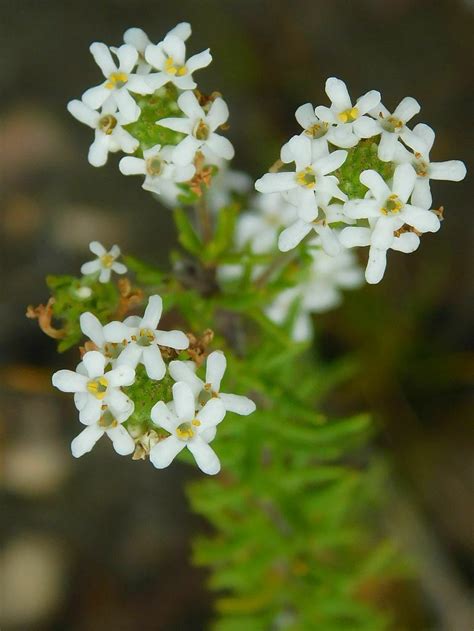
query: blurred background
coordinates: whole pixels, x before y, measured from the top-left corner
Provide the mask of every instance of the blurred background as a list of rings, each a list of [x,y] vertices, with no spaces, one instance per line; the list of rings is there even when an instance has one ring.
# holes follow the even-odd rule
[[[472,146],[474,3],[470,0],[362,0],[358,2],[311,0],[182,0],[178,3],[133,0],[69,1],[0,0],[0,251],[3,287],[0,299],[0,454],[3,472],[0,536],[1,588],[1,626],[4,631],[198,630],[207,628],[213,603],[205,588],[206,574],[191,567],[189,538],[207,526],[187,511],[183,487],[197,472],[178,464],[158,474],[146,463],[117,458],[106,441],[100,442],[91,454],[76,462],[69,454],[69,442],[79,429],[71,400],[54,394],[50,385],[51,370],[75,364],[75,351],[58,357],[55,344],[24,316],[26,305],[46,302],[45,274],[78,273],[80,263],[89,258],[87,244],[94,238],[154,262],[164,262],[175,237],[170,215],[133,181],[120,176],[114,155],[103,169],[90,168],[86,158],[92,132],[67,115],[65,104],[99,81],[99,72],[87,49],[93,40],[119,45],[126,27],[141,26],[156,42],[178,21],[191,21],[194,30],[188,49],[194,53],[210,46],[215,62],[199,74],[200,88],[222,91],[231,111],[229,136],[236,148],[235,166],[257,177],[273,162],[283,141],[298,130],[293,111],[304,101],[325,104],[324,81],[333,74],[345,80],[353,97],[378,88],[389,110],[406,94],[422,102],[422,114],[415,119],[432,125],[438,134],[431,159],[460,159],[468,163]],[[392,251],[384,283],[350,294],[341,309],[318,317],[316,326],[324,360],[335,361],[349,353],[357,366],[356,375],[338,388],[326,405],[332,414],[372,409],[379,429],[373,453],[388,462],[387,503],[380,521],[418,568],[416,577],[389,584],[379,599],[395,610],[397,631],[473,631],[471,603],[474,578],[474,428],[472,422],[473,353],[469,338],[473,301],[472,258],[473,247],[472,193],[470,177],[462,183],[433,183],[435,206],[444,205],[446,220],[440,233],[424,237],[420,250],[409,257]]]

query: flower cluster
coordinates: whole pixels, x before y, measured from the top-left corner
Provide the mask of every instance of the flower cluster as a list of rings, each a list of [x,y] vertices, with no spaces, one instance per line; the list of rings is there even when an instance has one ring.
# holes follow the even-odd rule
[[[174,203],[183,186],[190,183],[204,162],[208,165],[216,165],[233,157],[234,149],[229,140],[218,133],[220,127],[226,123],[229,113],[226,103],[218,94],[206,98],[197,89],[193,73],[211,64],[212,57],[208,49],[190,57],[186,53],[186,42],[192,33],[189,23],[180,23],[156,44],[152,43],[145,32],[137,28],[128,29],[124,35],[124,43],[118,47],[110,47],[98,42],[92,43],[90,50],[105,79],[100,84],[85,91],[81,99],[68,102],[68,110],[76,119],[94,129],[95,137],[89,151],[89,162],[95,167],[105,165],[109,153],[121,151],[133,155],[120,159],[119,168],[124,175],[145,175],[143,189],[163,196],[166,203]]]
[[[131,316],[122,321],[114,321],[102,325],[96,316],[89,312],[83,313],[80,318],[81,331],[90,339],[85,345],[86,351],[75,371],[61,369],[53,375],[52,384],[63,392],[74,393],[74,402],[79,412],[79,421],[87,427],[73,440],[71,447],[74,456],[79,457],[91,450],[99,438],[105,434],[109,436],[117,453],[123,455],[146,452],[157,469],[166,467],[183,448],[189,448],[202,472],[215,475],[220,469],[219,459],[209,444],[216,436],[216,427],[224,418],[227,411],[247,415],[255,410],[255,404],[246,397],[220,392],[220,385],[226,369],[226,360],[223,352],[215,351],[208,356],[205,382],[198,377],[196,362],[173,359],[189,347],[189,338],[181,330],[164,331],[157,328],[161,317],[163,307],[160,295],[154,295],[149,298],[143,317]],[[151,409],[146,415],[135,413],[139,407],[142,412],[146,403]],[[153,400],[146,401],[148,391],[153,393]]]
[[[365,280],[370,283],[379,283],[385,271],[387,250],[393,249],[403,252],[413,252],[419,245],[420,235],[440,229],[440,212],[431,209],[430,178],[458,181],[464,178],[467,169],[461,161],[430,162],[429,153],[434,141],[434,131],[423,123],[411,129],[406,125],[420,110],[419,104],[411,97],[404,98],[391,114],[381,103],[379,91],[370,91],[353,103],[343,81],[330,77],[326,83],[326,92],[331,102],[330,107],[321,106],[315,107],[308,103],[298,108],[295,118],[304,130],[289,140],[281,149],[280,166],[295,164],[292,170],[267,173],[255,182],[256,189],[264,194],[279,194],[295,208],[295,220],[280,233],[278,243],[280,250],[287,251],[294,248],[313,231],[318,235],[323,249],[328,255],[338,256],[343,248],[370,246]]]

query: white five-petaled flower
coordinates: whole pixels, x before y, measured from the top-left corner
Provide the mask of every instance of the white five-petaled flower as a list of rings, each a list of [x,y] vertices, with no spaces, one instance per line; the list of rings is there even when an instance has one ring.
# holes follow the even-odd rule
[[[193,164],[188,164],[183,166],[179,166],[173,163],[172,158],[174,147],[170,146],[161,147],[161,145],[156,145],[143,152],[143,159],[135,157],[126,157],[122,158],[119,164],[120,171],[125,175],[145,175],[145,179],[142,186],[145,190],[160,194],[164,188],[168,190],[170,186],[174,188],[174,184],[188,181],[194,176],[195,168]]]
[[[281,292],[266,310],[266,314],[270,319],[278,324],[284,323],[290,313],[290,309],[296,300],[299,300],[298,309],[291,333],[294,341],[306,341],[312,337],[313,328],[310,313],[323,313],[340,305],[342,298],[341,289],[352,289],[360,286],[363,280],[363,275],[355,256],[349,250],[342,250],[336,257],[330,256],[320,249],[313,248],[308,250],[312,258],[312,262],[309,268],[307,276],[297,286],[289,288]],[[316,239],[311,245],[320,245],[320,239]]]
[[[344,228],[341,233],[340,240],[343,245],[348,248],[369,246],[369,252],[368,261],[365,273],[365,277],[368,283],[373,284],[380,282],[383,277],[386,268],[387,258],[387,248],[379,249],[372,244],[374,228],[378,220],[369,219],[369,227],[363,227],[357,226]],[[420,243],[420,237],[414,232],[409,231],[395,234],[393,239],[388,249],[394,250],[408,254],[414,252],[418,247]]]
[[[117,112],[117,107],[115,102],[109,101],[104,104],[99,112],[89,107],[80,100],[73,100],[68,103],[67,108],[70,113],[78,120],[84,124],[95,130],[95,137],[94,141],[90,147],[88,155],[88,160],[90,164],[96,167],[102,166],[107,162],[108,152],[116,152],[121,150],[127,153],[132,153],[137,149],[139,142],[121,126],[130,122],[124,119],[123,115]]]
[[[136,121],[140,115],[140,109],[130,93],[149,94],[155,90],[149,85],[147,76],[131,73],[138,60],[138,51],[132,46],[125,44],[114,50],[119,62],[117,66],[112,57],[110,49],[103,43],[95,42],[90,46],[90,50],[97,64],[100,68],[106,79],[103,83],[87,90],[81,97],[85,104],[93,109],[98,109],[109,100],[115,103],[124,121],[131,122]]]
[[[173,159],[176,164],[183,165],[191,163],[197,151],[203,148],[207,148],[218,157],[228,160],[232,159],[234,155],[234,150],[230,140],[216,133],[216,129],[227,121],[229,114],[228,108],[224,100],[218,96],[212,103],[208,112],[204,111],[193,92],[187,91],[180,95],[177,102],[186,117],[178,118],[167,118],[157,121],[158,125],[186,134],[185,138],[174,148]]]
[[[186,447],[191,451],[199,468],[205,473],[211,475],[217,474],[220,469],[219,459],[209,444],[215,434],[215,427],[223,420],[226,410],[221,400],[215,398],[211,399],[197,412],[195,406],[195,397],[189,385],[183,382],[176,382],[173,387],[173,404],[168,406],[162,401],[157,402],[151,412],[151,418],[158,425],[168,431],[170,435],[156,444],[150,451],[150,460],[154,466],[160,469],[167,467],[180,452]]]
[[[396,167],[391,188],[376,171],[370,170],[363,171],[360,176],[361,183],[368,187],[371,196],[365,199],[351,200],[344,205],[344,213],[355,219],[363,218],[376,220],[371,239],[372,245],[379,249],[387,249],[391,247],[394,237],[394,231],[399,230],[405,223],[420,232],[436,232],[440,227],[440,221],[434,212],[407,203],[413,190],[416,178],[416,172],[410,164],[404,164]]]
[[[328,225],[332,220],[328,206],[333,197],[343,201],[347,201],[347,195],[339,189],[337,177],[329,175],[343,164],[348,152],[340,149],[328,154],[324,146],[316,144],[305,136],[295,136],[288,142],[288,151],[285,157],[295,162],[296,167],[295,172],[268,173],[255,182],[256,189],[263,193],[282,192],[290,203],[297,207],[298,220],[281,233],[279,240],[279,250],[287,251],[293,248],[313,229],[321,236],[324,249],[331,255],[335,255],[339,250],[339,244]]]
[[[189,347],[189,340],[183,332],[175,330],[169,331],[156,330],[162,313],[162,298],[158,295],[153,295],[149,299],[143,318],[131,316],[123,322],[110,322],[103,328],[106,339],[116,343],[122,343],[126,346],[117,359],[117,366],[130,366],[134,369],[140,362],[144,365],[148,376],[152,379],[160,380],[164,377],[166,370],[166,365],[162,357],[159,345],[179,350],[183,350]]]
[[[79,412],[80,421],[85,424],[98,423],[106,406],[114,416],[129,412],[127,419],[133,410],[133,405],[129,398],[120,390],[120,386],[130,386],[135,380],[135,371],[128,366],[121,366],[107,372],[105,370],[108,359],[98,351],[90,351],[85,354],[76,372],[69,370],[60,370],[55,373],[52,378],[53,385],[64,392],[76,393],[74,399]]]
[[[121,343],[112,342],[106,339],[105,327],[93,313],[89,312],[83,312],[80,317],[80,324],[81,330],[93,343],[112,365],[114,367],[119,356],[125,347],[125,345]]]
[[[174,84],[181,90],[191,90],[197,87],[192,75],[195,71],[208,66],[213,60],[208,48],[186,60],[186,46],[184,42],[187,37],[182,36],[187,34],[186,25],[190,29],[189,24],[183,22],[177,32],[171,32],[166,35],[163,41],[156,45],[150,44],[145,49],[145,59],[157,72],[152,72],[148,76],[150,84],[155,90],[170,82]]]
[[[152,43],[146,32],[139,28],[133,27],[126,30],[123,37],[124,43],[132,46],[138,51],[137,70],[137,74],[148,74],[152,67],[145,59],[145,53],[147,46],[152,44]],[[174,35],[185,41],[191,36],[191,27],[189,23],[182,22],[175,26],[167,35]]]
[[[425,149],[421,151],[410,152],[399,143],[394,158],[395,162],[399,163],[403,163],[407,162],[411,163],[415,170],[417,175],[411,199],[414,205],[427,209],[432,207],[432,197],[430,187],[430,179],[437,180],[460,181],[466,176],[466,168],[463,162],[458,160],[452,160],[440,162],[430,162],[429,154],[432,148],[435,138],[435,131],[426,124],[420,123],[413,128],[413,135],[423,141],[425,145]],[[405,141],[410,145],[410,138]]]
[[[391,114],[381,102],[369,113],[374,119],[365,116],[356,120],[353,125],[355,133],[362,138],[366,138],[381,135],[380,142],[378,148],[378,157],[383,161],[389,161],[393,160],[397,149],[397,145],[400,139],[417,151],[423,151],[425,147],[424,142],[418,137],[414,135],[412,131],[406,125],[421,109],[419,104],[413,97],[405,97]]]
[[[202,405],[207,398],[218,399],[223,403],[226,410],[227,411],[242,415],[248,415],[255,411],[256,407],[254,402],[247,397],[239,395],[224,393],[220,391],[221,381],[224,375],[227,363],[224,353],[220,351],[214,351],[208,356],[206,364],[206,377],[204,381],[198,377],[190,366],[189,362],[177,361],[177,360],[170,362],[169,369],[171,376],[177,381],[182,381],[188,384],[192,390],[195,397],[197,398],[198,404]]]
[[[331,125],[328,131],[327,140],[336,146],[345,148],[355,146],[360,139],[354,132],[354,121],[366,118],[366,114],[380,103],[380,93],[375,90],[371,90],[358,99],[353,106],[345,83],[341,80],[333,77],[327,79],[325,87],[325,91],[331,101],[331,107],[319,106],[315,108],[315,115],[322,121]]]
[[[94,241],[89,244],[90,251],[97,256],[97,259],[84,263],[81,267],[81,273],[85,275],[93,274],[100,271],[99,280],[102,283],[106,283],[110,281],[112,271],[118,274],[123,274],[127,272],[127,268],[124,264],[116,262],[116,259],[120,256],[121,252],[118,245],[113,245],[109,252],[107,251],[102,244],[97,241]]]

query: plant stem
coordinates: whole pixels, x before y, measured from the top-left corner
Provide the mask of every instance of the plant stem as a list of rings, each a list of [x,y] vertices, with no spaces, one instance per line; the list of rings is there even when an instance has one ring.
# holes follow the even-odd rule
[[[196,206],[197,215],[201,230],[202,238],[204,243],[208,243],[212,238],[212,227],[210,213],[205,194],[202,194]]]

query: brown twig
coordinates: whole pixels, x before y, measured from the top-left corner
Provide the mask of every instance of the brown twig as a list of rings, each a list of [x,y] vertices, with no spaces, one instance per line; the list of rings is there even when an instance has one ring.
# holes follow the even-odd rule
[[[50,297],[46,305],[41,304],[36,307],[29,305],[26,312],[26,317],[30,319],[38,319],[38,325],[45,334],[54,339],[61,339],[65,337],[66,333],[65,329],[58,329],[54,327],[52,323],[53,313],[54,298]]]

